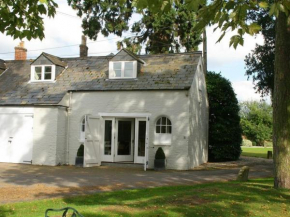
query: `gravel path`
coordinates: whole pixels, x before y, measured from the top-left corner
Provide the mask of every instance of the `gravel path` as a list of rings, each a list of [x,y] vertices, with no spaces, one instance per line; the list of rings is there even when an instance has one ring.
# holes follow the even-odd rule
[[[239,168],[245,165],[250,166],[250,178],[273,177],[273,160],[245,157],[241,157],[239,161],[220,163],[207,163],[193,170],[187,171],[179,171],[167,170],[163,172],[158,172],[151,170],[145,172],[141,169],[135,168],[122,168],[105,166],[90,168],[82,168],[71,166],[61,166],[55,167],[0,163],[0,203],[5,203],[34,200],[38,199],[51,198],[83,194],[124,189],[143,188],[160,186],[181,185],[188,185],[211,182],[234,180],[238,174]]]

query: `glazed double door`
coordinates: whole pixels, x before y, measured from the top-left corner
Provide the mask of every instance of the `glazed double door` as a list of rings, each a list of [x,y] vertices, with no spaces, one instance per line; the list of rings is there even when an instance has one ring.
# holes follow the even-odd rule
[[[145,155],[146,129],[146,120],[134,118],[135,119],[125,118],[109,118],[104,120],[104,133],[103,150],[102,161],[115,162],[126,162],[143,163]]]

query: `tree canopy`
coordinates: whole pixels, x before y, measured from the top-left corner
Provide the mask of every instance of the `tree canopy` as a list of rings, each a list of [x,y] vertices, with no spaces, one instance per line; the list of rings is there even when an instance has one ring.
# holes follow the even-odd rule
[[[262,28],[261,32],[264,38],[264,45],[259,45],[257,44],[254,50],[249,54],[245,58],[246,70],[246,74],[248,78],[252,77],[252,79],[255,84],[255,89],[263,96],[268,95],[273,96],[274,84],[274,70],[275,48],[275,19],[269,15],[269,9],[261,9],[258,11],[250,13],[250,19],[256,21]]]
[[[231,85],[230,81],[221,76],[221,75],[214,72],[208,72],[206,78],[209,106],[209,160],[212,161],[237,160],[241,153],[242,131],[240,126],[239,107],[237,98]]]
[[[142,45],[145,45],[145,53],[157,53],[180,52],[182,48],[187,52],[195,50],[201,41],[201,31],[194,30],[196,22],[196,13],[188,8],[186,2],[181,0],[177,2],[165,12],[161,16],[157,16],[147,8],[140,11],[135,7],[134,1],[126,0],[127,1],[107,0],[85,0],[81,1],[77,0],[68,0],[68,3],[76,10],[78,15],[83,17],[83,21],[82,25],[84,34],[90,38],[96,40],[100,32],[106,37],[110,34],[114,34],[121,37],[125,32],[130,31],[134,35],[130,37],[118,42],[118,49],[125,47],[133,52],[138,53],[141,51]],[[129,22],[133,14],[139,12],[142,16],[140,20],[134,22],[130,28]]]
[[[265,102],[247,101],[245,102],[240,103],[240,110],[241,124],[243,135],[248,139],[255,143],[255,144],[259,146],[263,146],[265,141],[272,141],[273,124],[272,117],[273,114],[272,107]]]
[[[29,40],[33,38],[37,38],[44,39],[44,25],[42,15],[46,15],[49,17],[54,17],[58,5],[52,0],[0,0],[0,32],[11,36],[15,39],[19,38],[20,39],[26,38]]]

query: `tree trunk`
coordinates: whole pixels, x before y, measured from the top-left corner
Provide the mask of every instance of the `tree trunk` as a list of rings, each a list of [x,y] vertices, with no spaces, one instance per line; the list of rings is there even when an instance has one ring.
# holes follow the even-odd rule
[[[277,19],[276,32],[275,65],[274,88],[273,111],[273,132],[274,154],[274,177],[275,175],[274,186],[276,188],[286,188],[290,189],[290,27],[287,23],[287,19],[286,14],[280,11],[280,13]]]

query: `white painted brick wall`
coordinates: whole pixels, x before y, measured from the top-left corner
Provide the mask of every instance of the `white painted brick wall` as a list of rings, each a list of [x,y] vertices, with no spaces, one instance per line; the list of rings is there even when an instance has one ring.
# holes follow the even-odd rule
[[[207,162],[208,158],[208,109],[207,93],[205,79],[203,72],[202,65],[202,61],[200,61],[193,82],[189,91],[189,110],[190,116],[189,123],[190,135],[188,148],[189,158],[189,168],[193,168],[203,163]]]
[[[188,142],[189,130],[188,126],[189,116],[187,91],[117,91],[107,91],[105,92],[100,91],[96,92],[74,92],[72,98],[72,112],[70,118],[70,123],[69,154],[70,164],[74,164],[77,151],[80,145],[80,123],[85,114],[97,115],[100,113],[151,113],[150,122],[150,130],[149,135],[150,139],[149,144],[149,168],[153,168],[155,152],[159,146],[153,145],[155,127],[155,123],[158,117],[165,115],[171,119],[172,123],[172,142],[171,146],[162,146],[165,152],[167,159],[167,168],[183,170],[188,169]]]
[[[66,140],[67,130],[67,113],[66,108],[62,107],[59,107],[58,109],[58,113],[57,132],[57,138],[56,145],[57,143],[56,156],[56,164],[61,164],[61,165],[66,163],[66,144],[67,138]]]

